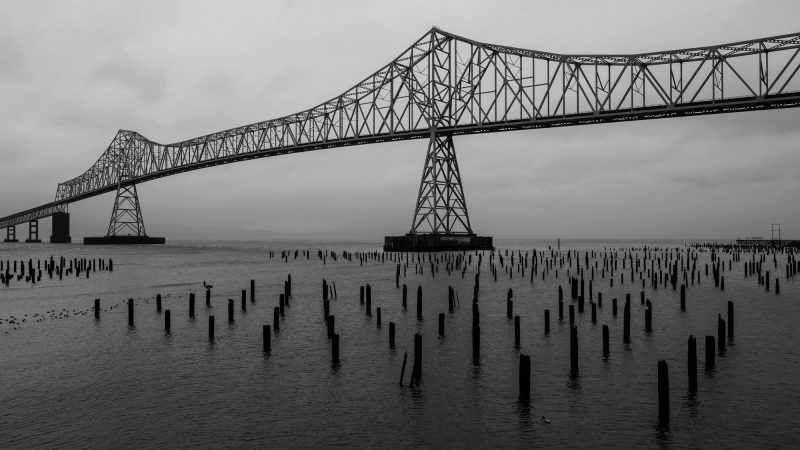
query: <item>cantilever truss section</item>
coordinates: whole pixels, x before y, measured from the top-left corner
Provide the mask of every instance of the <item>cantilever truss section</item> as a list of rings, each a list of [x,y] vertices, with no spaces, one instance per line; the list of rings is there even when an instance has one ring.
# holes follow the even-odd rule
[[[52,214],[55,207],[116,190],[120,184],[129,185],[213,166],[291,153],[408,139],[427,139],[432,132],[450,136],[529,129],[784,108],[800,106],[800,33],[694,48],[634,54],[568,55],[481,42],[433,28],[385,65],[336,97],[303,111],[170,144],[157,143],[133,131],[121,130],[95,163],[82,174],[58,185],[54,202],[1,218],[0,227],[7,227]],[[125,143],[130,177],[120,178],[117,143]]]
[[[470,223],[452,136],[434,135],[430,138],[411,230],[410,234],[427,233],[454,234],[473,234]]]

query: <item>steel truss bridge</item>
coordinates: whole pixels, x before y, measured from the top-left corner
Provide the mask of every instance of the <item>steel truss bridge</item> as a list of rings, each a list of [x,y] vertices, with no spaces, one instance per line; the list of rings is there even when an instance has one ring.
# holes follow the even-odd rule
[[[108,234],[145,234],[135,184],[206,167],[291,153],[408,139],[429,139],[428,150],[410,233],[472,234],[452,137],[469,134],[785,108],[800,106],[800,33],[687,49],[623,55],[567,55],[480,42],[433,28],[390,62],[337,97],[301,112],[170,144],[159,144],[134,131],[120,130],[95,163],[81,175],[59,184],[53,202],[1,218],[0,228],[7,228],[10,238],[16,225],[50,216],[67,212],[67,204],[116,190],[117,194]]]

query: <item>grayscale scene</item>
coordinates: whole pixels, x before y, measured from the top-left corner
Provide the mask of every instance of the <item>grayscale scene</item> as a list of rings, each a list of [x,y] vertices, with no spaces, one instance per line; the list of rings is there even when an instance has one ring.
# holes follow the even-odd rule
[[[0,448],[796,448],[800,443],[800,338],[796,332],[800,318],[800,3],[793,1],[359,1],[40,1],[3,0],[0,10]]]

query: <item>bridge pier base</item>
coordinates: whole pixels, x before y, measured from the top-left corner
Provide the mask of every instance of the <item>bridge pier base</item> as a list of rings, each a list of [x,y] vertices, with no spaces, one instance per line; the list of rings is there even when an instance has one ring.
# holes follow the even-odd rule
[[[4,240],[4,242],[9,243],[17,243],[18,241],[16,238],[16,226],[10,226],[6,228],[7,232],[7,236]]]
[[[52,216],[52,233],[50,237],[50,243],[71,243],[70,228],[70,215],[66,212],[55,212]]]
[[[31,220],[29,222],[28,239],[24,242],[29,243],[41,243],[41,239],[40,241],[39,237],[38,220]]]

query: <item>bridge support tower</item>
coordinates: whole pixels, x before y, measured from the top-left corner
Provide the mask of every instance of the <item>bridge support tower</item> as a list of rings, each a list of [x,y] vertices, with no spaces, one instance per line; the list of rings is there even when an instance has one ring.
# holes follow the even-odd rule
[[[493,249],[492,237],[478,236],[472,231],[452,136],[439,134],[434,131],[431,135],[429,142],[411,229],[405,236],[385,236],[384,251],[440,251],[489,250]]]
[[[50,243],[71,243],[70,228],[70,214],[62,210],[62,212],[55,212],[52,216],[52,233],[50,237]]]
[[[41,243],[41,240],[39,238],[39,234],[38,219],[29,221],[28,239],[26,239],[25,243]]]
[[[150,237],[146,233],[137,191],[135,184],[124,186],[120,183],[118,187],[107,234],[102,237],[84,237],[84,244],[93,245],[160,244],[165,244],[165,237]]]
[[[4,238],[4,242],[9,243],[17,243],[18,241],[16,237],[16,226],[10,226],[6,228],[7,236],[5,240]]]

